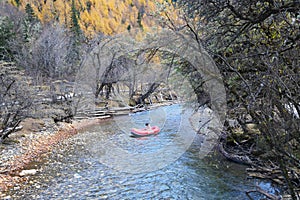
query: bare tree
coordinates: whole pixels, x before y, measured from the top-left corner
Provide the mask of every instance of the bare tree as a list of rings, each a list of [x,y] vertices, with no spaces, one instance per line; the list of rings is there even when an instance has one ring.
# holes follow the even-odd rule
[[[13,6],[9,4],[4,2],[0,2],[0,55],[0,59],[3,60],[10,62],[14,60],[14,55],[16,51],[15,50],[19,48],[14,48],[11,44],[12,40],[13,41],[19,40],[18,35],[21,31],[22,23],[22,19],[24,16],[18,9]],[[22,43],[21,43],[17,45],[20,47]]]
[[[124,73],[127,73],[128,69],[128,68],[131,63],[129,59],[123,56],[115,59],[115,55],[114,55],[111,60],[110,64],[106,67],[103,73],[99,79],[97,81],[96,91],[95,94],[95,98],[98,98],[99,94],[104,95],[107,100],[114,89],[113,85],[121,81],[121,77],[122,79]]]
[[[227,142],[254,159],[263,159],[260,155],[269,155],[268,159],[273,163],[265,161],[258,163],[262,165],[274,165],[280,169],[292,199],[298,199],[299,197],[295,187],[299,187],[299,154],[295,145],[299,145],[300,132],[299,121],[300,107],[299,84],[300,80],[299,65],[299,18],[299,12],[300,6],[299,1],[229,1],[199,0],[197,1],[179,1],[187,13],[183,20],[186,22],[183,26],[192,36],[210,52],[222,73],[227,92],[228,116],[232,119],[236,119],[244,134],[237,136],[231,128],[227,126]],[[255,126],[256,133],[253,135],[250,126]]]
[[[28,83],[26,79],[22,75],[19,71],[15,69],[13,65],[9,64],[1,63],[0,66],[0,127],[0,143],[4,141],[9,135],[15,131],[22,120],[27,117],[29,113],[34,100],[30,90],[28,90]]]
[[[35,78],[36,83],[40,83],[44,81],[56,79],[67,79],[71,80],[74,76],[77,71],[76,66],[69,65],[67,61],[68,52],[71,51],[70,45],[70,38],[68,38],[66,29],[65,29],[59,25],[53,25],[45,26],[37,39],[26,43],[24,45],[16,56],[17,64],[26,70],[26,72]]]

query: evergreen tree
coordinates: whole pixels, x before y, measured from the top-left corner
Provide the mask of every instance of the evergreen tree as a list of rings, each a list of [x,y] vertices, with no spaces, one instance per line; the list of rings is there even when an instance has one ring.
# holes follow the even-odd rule
[[[33,8],[32,7],[28,2],[25,7],[26,17],[26,19],[30,22],[34,22],[36,19]]]
[[[15,2],[18,8],[20,5],[20,0],[15,0]]]
[[[29,42],[32,38],[34,34],[37,30],[36,30],[38,22],[38,21],[35,15],[34,11],[32,7],[28,2],[25,7],[25,12],[26,14],[23,23],[23,38],[25,42]]]
[[[1,17],[0,15],[0,60],[2,60],[11,61],[12,57],[12,53],[9,45],[9,41],[13,39],[15,35],[12,30],[13,25],[11,21],[6,17]]]
[[[70,25],[71,31],[72,33],[75,37],[77,41],[75,42],[78,42],[80,38],[82,33],[81,34],[81,29],[79,25],[79,21],[78,19],[79,13],[77,9],[76,10],[75,0],[72,0],[71,13],[71,27]]]
[[[81,42],[81,40],[83,36],[81,29],[79,25],[79,21],[78,19],[79,13],[77,9],[76,10],[75,0],[72,0],[71,11],[71,15],[70,34],[70,41],[68,54],[67,59],[67,63],[74,65],[79,62],[80,58],[80,50],[79,52],[80,47],[79,46]]]
[[[142,13],[140,12],[138,12],[137,22],[140,28],[143,29],[142,20]]]

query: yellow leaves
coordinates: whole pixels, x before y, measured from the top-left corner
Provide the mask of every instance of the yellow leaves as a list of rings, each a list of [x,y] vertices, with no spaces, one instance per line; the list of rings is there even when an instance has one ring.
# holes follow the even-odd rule
[[[101,8],[101,9],[98,10],[98,12],[100,12],[102,16],[107,18],[108,16],[109,18],[109,9],[108,8],[104,3]]]
[[[101,33],[101,30],[107,34],[110,35],[114,32],[113,31],[111,28],[109,22],[110,24],[110,20],[106,18],[103,18],[102,21],[103,22],[102,25],[101,29],[99,30]]]
[[[8,3],[12,4],[12,5],[17,7],[18,6],[16,2],[14,1],[16,0],[9,0]]]
[[[82,20],[79,20],[79,24],[81,28],[87,37],[91,38],[95,33],[95,28],[94,30],[95,24],[93,27],[92,19],[90,14],[86,9],[85,11],[81,13],[80,18]]]
[[[92,26],[89,26],[83,29],[84,30],[84,34],[85,34],[87,38],[92,39],[93,37],[96,33]]]
[[[67,3],[69,2],[63,1],[56,1],[54,6],[57,11],[59,22],[60,24],[64,24],[66,27],[70,27],[69,26],[71,22],[71,4]]]
[[[54,16],[55,11],[53,3],[53,1],[46,1],[46,3],[38,2],[40,3],[34,4],[32,5],[33,9],[37,15],[38,19],[45,23],[52,21],[54,19],[55,15]]]
[[[107,4],[107,8],[112,9],[112,10],[116,8],[116,2],[114,1],[108,1]]]
[[[148,1],[148,4],[146,5],[150,11],[151,9],[153,12],[156,8],[155,2],[153,1]]]
[[[149,16],[158,11],[158,4],[163,4],[173,21],[178,21],[177,15],[174,9],[170,6],[171,0],[166,1],[162,0],[155,1],[151,0],[75,0],[75,5],[79,14],[79,24],[86,36],[90,37],[99,32],[109,35],[126,31],[128,27],[135,28],[143,27],[143,31],[149,31],[151,26],[156,26],[157,24],[153,17]],[[20,6],[23,10],[28,2],[30,3],[37,17],[43,22],[48,22],[52,20],[58,20],[60,24],[64,24],[68,28],[71,20],[71,11],[72,1],[70,0],[43,1],[39,0],[20,0],[21,4]],[[14,0],[8,0],[14,5],[16,4]],[[142,14],[140,18],[138,13]]]

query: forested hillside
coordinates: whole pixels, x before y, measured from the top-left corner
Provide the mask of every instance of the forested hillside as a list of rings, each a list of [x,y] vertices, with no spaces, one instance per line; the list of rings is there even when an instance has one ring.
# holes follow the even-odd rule
[[[74,26],[74,20],[78,19],[78,24],[85,34],[85,35],[90,37],[100,32],[109,35],[122,32],[134,28],[140,28],[146,30],[150,27],[155,25],[155,20],[152,16],[156,15],[159,5],[165,2],[165,0],[152,1],[148,0],[47,0],[43,1],[37,0],[10,0],[10,3],[22,10],[32,9],[35,16],[43,23],[49,23],[57,20],[62,25],[69,27]]]

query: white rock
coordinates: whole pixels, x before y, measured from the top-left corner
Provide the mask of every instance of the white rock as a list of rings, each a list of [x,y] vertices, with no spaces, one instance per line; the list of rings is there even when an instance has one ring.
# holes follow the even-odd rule
[[[38,170],[34,169],[29,169],[31,170],[22,170],[19,175],[22,176],[31,175],[35,175],[36,174]]]

